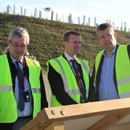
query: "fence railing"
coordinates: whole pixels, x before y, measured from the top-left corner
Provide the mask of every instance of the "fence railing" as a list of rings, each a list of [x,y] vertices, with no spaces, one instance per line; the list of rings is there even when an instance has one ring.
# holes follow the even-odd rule
[[[67,20],[65,21],[63,20],[65,19],[63,14],[62,19],[59,17],[58,13],[54,13],[54,10],[50,9],[52,8],[46,7],[48,8],[43,8],[40,10],[39,11],[36,7],[34,10],[34,13],[29,16],[36,18],[42,18],[40,19],[44,18],[43,11],[45,11],[50,14],[45,18],[49,20],[50,20],[65,22],[75,24],[84,25],[95,27],[98,25],[97,21],[97,17],[94,17],[93,19],[89,17],[86,17],[85,15],[81,17],[77,17],[77,21],[75,20],[73,20],[73,18],[72,14],[70,14],[67,16]],[[110,20],[107,20],[103,22],[109,23],[116,29],[114,30],[129,31],[130,31],[130,28],[127,28],[127,23],[125,22],[121,22],[121,23],[120,27],[115,25],[115,23]],[[7,5],[5,13],[12,14],[16,15],[16,10],[16,8],[14,4],[12,8],[10,5]],[[26,16],[28,15],[26,15],[27,13],[27,9],[22,7],[21,5],[20,9],[20,13],[18,14],[17,15]]]

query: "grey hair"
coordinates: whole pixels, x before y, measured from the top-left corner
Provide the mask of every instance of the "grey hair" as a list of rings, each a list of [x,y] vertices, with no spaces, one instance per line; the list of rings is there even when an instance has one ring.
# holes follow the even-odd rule
[[[28,32],[25,28],[21,28],[19,27],[17,28],[16,28],[12,30],[11,31],[9,34],[8,40],[11,42],[12,42],[14,36],[15,37],[16,36],[22,38],[20,37],[25,37],[27,41],[27,44],[29,44],[29,36]]]
[[[6,47],[3,53],[6,54],[9,52],[9,47]]]

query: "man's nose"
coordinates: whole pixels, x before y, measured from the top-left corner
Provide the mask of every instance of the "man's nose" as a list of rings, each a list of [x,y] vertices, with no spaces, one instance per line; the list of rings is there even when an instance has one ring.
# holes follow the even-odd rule
[[[107,36],[106,35],[105,40],[109,40],[109,37]]]

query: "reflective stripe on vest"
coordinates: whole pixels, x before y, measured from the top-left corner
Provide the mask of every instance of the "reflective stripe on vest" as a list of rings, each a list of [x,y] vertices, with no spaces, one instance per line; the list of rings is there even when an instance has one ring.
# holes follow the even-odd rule
[[[68,93],[68,95],[76,95],[76,94],[80,94],[80,92],[79,89],[76,89],[76,90],[69,90],[69,88],[68,88],[67,80],[65,76],[63,68],[60,62],[57,58],[56,59],[54,59],[59,65],[61,69],[62,72],[62,75],[61,75],[64,83],[64,87],[66,92]],[[84,68],[86,71],[87,75],[89,72],[88,72],[88,69],[86,70],[87,67],[86,68]],[[88,91],[86,90],[86,94],[88,94]],[[84,61],[83,61],[84,62]],[[85,63],[84,63],[85,64]],[[83,66],[84,67],[84,66]]]
[[[37,66],[35,65],[40,65],[38,61],[32,59],[27,56],[25,56],[27,60],[28,58],[33,64],[33,65]]]
[[[130,77],[126,78],[125,78],[117,81],[118,86],[119,85],[124,84],[130,82]]]
[[[13,91],[12,86],[6,87],[7,86],[3,87],[0,87],[0,92],[2,92]]]
[[[122,94],[120,94],[120,98],[126,98],[130,97],[130,92]]]
[[[85,70],[87,74],[88,75],[89,75],[89,71],[86,65],[83,60],[80,59],[80,63],[81,62],[83,67]]]
[[[30,59],[35,66],[37,64],[33,61],[35,60]]]
[[[32,88],[33,93],[41,93],[41,90],[38,88]]]
[[[33,112],[33,118],[36,117],[37,113],[40,112],[41,108],[41,92],[40,81],[39,77],[40,77],[41,68],[39,63],[38,61],[31,62],[34,60],[30,60],[28,57],[24,57],[26,58],[26,62],[28,66],[29,70],[29,77],[30,85],[32,90],[33,102],[34,102],[33,106],[34,104],[33,109],[34,109]],[[35,64],[33,63],[35,62]]]

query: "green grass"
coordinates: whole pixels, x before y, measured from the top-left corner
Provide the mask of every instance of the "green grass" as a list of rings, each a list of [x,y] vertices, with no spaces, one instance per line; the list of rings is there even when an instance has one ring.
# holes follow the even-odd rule
[[[90,65],[91,69],[92,70],[95,57],[97,53],[98,52],[102,49],[100,45],[96,39],[96,28],[92,27],[79,25],[66,23],[42,19],[29,17],[14,15],[4,14],[6,13],[0,13],[0,53],[2,53],[7,45],[7,41],[9,32],[14,28],[17,27],[23,27],[27,29],[30,35],[30,44],[28,47],[28,49],[31,55],[34,55],[39,61],[45,73],[46,69],[46,62],[51,59],[59,56],[62,55],[64,48],[62,42],[63,35],[66,31],[73,30],[80,32],[82,35],[82,41],[83,39],[82,48],[80,53],[77,57],[88,60]],[[118,31],[117,32],[117,41],[121,44],[130,44],[130,32]]]

